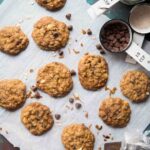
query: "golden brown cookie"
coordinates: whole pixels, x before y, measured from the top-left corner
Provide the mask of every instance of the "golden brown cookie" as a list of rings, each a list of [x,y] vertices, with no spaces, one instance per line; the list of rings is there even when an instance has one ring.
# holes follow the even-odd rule
[[[27,37],[23,32],[20,27],[14,26],[8,26],[10,27],[5,27],[1,29],[0,30],[0,51],[1,51],[8,54],[12,55],[16,55],[20,53],[22,51],[28,46],[29,42],[28,38]]]
[[[87,128],[84,124],[71,124],[64,128],[63,132],[62,133],[62,143],[63,143],[66,150],[81,150],[79,149],[86,150],[93,150],[94,148],[95,138],[93,134],[90,130],[91,129]]]
[[[25,126],[32,134],[36,135],[40,135],[44,133],[50,129],[51,129],[54,123],[54,121],[50,110],[47,106],[37,102],[33,102],[35,103],[32,103],[28,105],[22,110],[21,115],[21,120],[22,122]]]
[[[32,36],[37,45],[42,49],[45,50],[50,51],[48,50],[53,51],[58,50],[66,45],[69,39],[69,32],[68,28],[65,23],[61,22],[56,20],[51,17],[42,17],[34,26],[34,30],[33,28]]]
[[[22,81],[15,79],[11,80],[1,80],[0,83],[0,106],[6,109],[10,110],[14,110],[18,108],[25,102],[26,96],[26,86]]]
[[[123,77],[120,83],[121,90],[124,96],[125,96],[134,102],[141,102],[147,99],[150,94],[150,79],[144,72],[136,70],[132,71],[128,71]]]
[[[105,99],[101,104],[99,110],[99,117],[101,117],[101,118],[106,124],[111,126],[114,127],[125,127],[128,123],[130,119],[131,111],[130,107],[128,102],[123,100],[119,98],[110,98],[112,97]]]
[[[73,83],[70,71],[69,70],[64,64],[56,62],[51,62],[53,63],[50,63],[41,68],[38,72],[37,79],[37,87],[43,91],[51,96],[58,97],[64,96],[65,95],[72,89],[73,85]]]
[[[106,60],[102,57],[97,55],[93,55],[87,54],[80,60],[78,67],[78,71],[79,79],[81,84],[85,89],[92,90],[96,90],[104,86],[105,86],[106,83],[108,79],[108,66]]]
[[[36,0],[37,3],[41,6],[42,6],[47,9],[53,11],[60,9],[63,7],[64,7],[64,6],[66,2],[66,0]]]

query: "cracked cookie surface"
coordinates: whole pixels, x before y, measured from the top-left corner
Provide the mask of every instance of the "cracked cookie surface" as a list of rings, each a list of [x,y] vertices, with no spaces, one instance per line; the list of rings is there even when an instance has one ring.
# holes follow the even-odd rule
[[[63,7],[64,7],[64,6],[66,2],[66,0],[36,0],[37,3],[47,9],[53,11],[60,9]]]
[[[25,102],[26,96],[26,86],[22,81],[15,79],[11,80],[1,80],[0,83],[0,106],[6,109],[10,110],[14,110],[18,108]]]
[[[131,101],[136,102],[141,102],[147,99],[150,94],[150,79],[144,72],[136,70],[132,71],[128,71],[123,77],[120,83],[121,90],[124,96],[125,96],[131,100]]]
[[[1,29],[0,30],[0,51],[1,51],[10,55],[16,55],[20,53],[21,51],[26,50],[24,49],[28,46],[29,42],[28,38],[27,37],[23,32],[20,27],[14,26],[7,26],[9,27],[5,27]]]
[[[69,39],[69,31],[67,25],[65,23],[58,21],[51,17],[42,17],[34,26],[34,30],[33,28],[32,36],[34,40],[39,47],[44,50],[51,51],[55,51],[60,49],[66,46],[67,43]]]
[[[99,111],[99,116],[106,124],[111,126],[114,127],[119,127],[119,128],[127,126],[128,123],[130,119],[131,111],[130,107],[128,102],[123,100],[119,98],[108,98],[104,100],[103,100],[100,106]]]
[[[106,61],[103,57],[96,55],[92,55],[88,54],[82,57],[80,61],[78,67],[78,71],[79,79],[81,84],[85,89],[92,90],[96,90],[104,86],[105,86],[106,83],[108,79],[108,66]]]
[[[69,125],[63,129],[62,136],[61,135],[62,139],[62,143],[63,143],[66,150],[80,150],[78,149],[87,150],[93,150],[94,148],[95,138],[93,134],[90,130],[91,129],[87,128],[84,124],[73,124]]]
[[[73,85],[73,83],[70,71],[64,64],[56,62],[53,62],[46,65],[40,69],[39,69],[37,77],[37,87],[43,91],[51,96],[56,97],[60,97],[64,96],[72,89]]]
[[[22,122],[25,126],[32,134],[36,135],[40,135],[44,133],[50,129],[51,129],[54,123],[54,121],[50,110],[47,106],[37,102],[33,102],[35,103],[32,103],[28,105],[22,110],[21,115],[21,120]]]

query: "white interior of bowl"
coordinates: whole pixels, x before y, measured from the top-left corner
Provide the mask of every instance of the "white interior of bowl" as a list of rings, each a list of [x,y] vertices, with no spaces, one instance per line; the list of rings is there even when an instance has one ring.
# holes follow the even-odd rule
[[[136,5],[131,11],[129,19],[130,25],[133,29],[135,31],[142,34],[150,33],[150,5],[146,4],[141,4],[143,5]]]

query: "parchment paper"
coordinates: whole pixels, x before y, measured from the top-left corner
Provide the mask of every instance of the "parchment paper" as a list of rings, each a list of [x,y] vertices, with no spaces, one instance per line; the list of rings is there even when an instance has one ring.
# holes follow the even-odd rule
[[[27,49],[18,56],[12,57],[2,53],[0,53],[0,79],[7,79],[18,78],[25,82],[28,88],[35,84],[35,80],[38,68],[50,62],[55,61],[61,62],[67,65],[71,69],[77,70],[78,62],[85,52],[89,52],[93,54],[99,54],[98,50],[94,46],[99,42],[98,35],[100,28],[108,18],[103,16],[94,21],[90,19],[86,11],[89,7],[84,0],[68,0],[65,7],[61,10],[57,12],[50,12],[37,5],[33,0],[6,0],[0,7],[0,27],[8,25],[14,25],[20,23],[21,27],[30,39],[30,43]],[[131,69],[143,69],[138,65],[133,65],[125,63],[124,60],[126,56],[125,54],[119,55],[106,54],[105,57],[109,65],[109,75],[108,87],[117,87],[117,91],[115,95],[129,101],[132,109],[131,121],[127,127],[122,129],[114,129],[104,124],[98,116],[98,111],[101,101],[107,97],[108,93],[104,89],[94,92],[88,91],[82,88],[80,84],[77,76],[73,77],[74,84],[74,88],[66,97],[59,99],[55,99],[41,92],[40,92],[43,98],[38,101],[40,102],[47,105],[53,112],[53,114],[60,113],[62,117],[60,121],[55,121],[55,124],[52,130],[41,136],[35,136],[30,134],[20,121],[20,115],[21,109],[14,112],[5,111],[4,109],[0,109],[0,126],[4,129],[0,132],[7,137],[10,141],[21,148],[21,150],[64,150],[63,146],[61,142],[61,134],[63,127],[71,123],[85,123],[87,126],[92,124],[91,130],[92,130],[96,137],[95,150],[103,144],[103,134],[107,134],[111,133],[114,138],[114,141],[119,141],[123,139],[123,135],[125,131],[137,129],[142,131],[150,122],[150,98],[147,102],[140,104],[133,104],[126,98],[122,96],[119,86],[119,82],[124,72]],[[59,60],[58,55],[55,58],[55,53],[51,52],[46,52],[39,49],[34,42],[31,35],[33,24],[43,16],[52,16],[57,19],[73,25],[74,29],[71,33],[69,44],[64,48],[65,58]],[[68,100],[74,93],[78,93],[80,97],[83,107],[79,110],[75,109],[71,111],[66,108],[66,105],[73,106],[69,104]],[[90,28],[94,31],[92,36],[82,35],[80,30]],[[103,125],[103,129],[97,134],[96,124]],[[67,21],[65,17],[66,13],[71,13],[72,17],[71,21]],[[37,101],[36,99],[28,99],[24,106],[34,101]],[[73,48],[80,51],[80,54],[75,54],[72,50]],[[89,112],[89,119],[85,118],[85,111]],[[34,69],[33,73],[28,72],[30,69]],[[68,47],[72,51],[69,55]],[[84,47],[80,46],[81,41],[84,45]],[[77,38],[78,42],[74,42]],[[8,131],[8,134],[5,132]]]

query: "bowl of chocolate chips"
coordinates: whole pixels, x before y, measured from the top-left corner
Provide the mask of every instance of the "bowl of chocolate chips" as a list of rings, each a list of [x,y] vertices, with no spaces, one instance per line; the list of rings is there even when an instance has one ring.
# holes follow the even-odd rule
[[[132,31],[129,25],[125,22],[121,20],[120,20],[112,19],[114,20],[110,20],[104,24],[100,31],[100,35],[99,36],[101,44],[103,48],[104,49],[110,52],[116,53],[125,52],[123,51],[127,50],[131,43],[133,38],[132,35]]]

